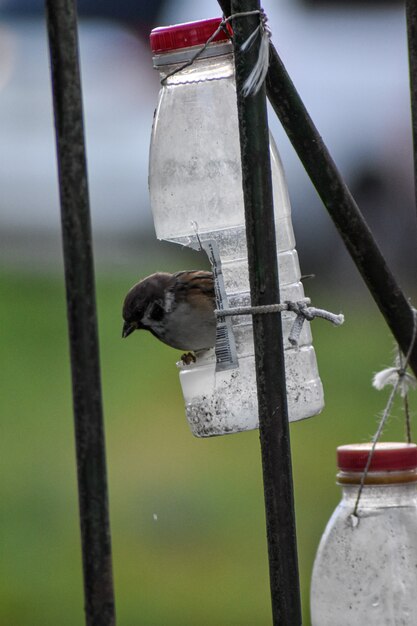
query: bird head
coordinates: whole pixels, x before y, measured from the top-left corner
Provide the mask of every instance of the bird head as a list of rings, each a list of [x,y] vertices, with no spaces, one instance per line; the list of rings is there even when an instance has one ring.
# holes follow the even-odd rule
[[[161,321],[164,317],[165,311],[163,307],[166,289],[172,279],[172,275],[163,273],[156,273],[144,279],[132,287],[127,294],[123,306],[123,316],[124,322],[122,332],[122,338],[126,338],[136,330],[144,329],[152,331],[153,323]]]

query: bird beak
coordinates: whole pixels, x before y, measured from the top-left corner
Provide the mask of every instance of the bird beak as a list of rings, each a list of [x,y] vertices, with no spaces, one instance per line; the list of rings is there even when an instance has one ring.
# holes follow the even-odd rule
[[[133,331],[137,329],[137,325],[134,323],[132,323],[124,322],[122,333],[122,338],[125,338],[129,336]]]

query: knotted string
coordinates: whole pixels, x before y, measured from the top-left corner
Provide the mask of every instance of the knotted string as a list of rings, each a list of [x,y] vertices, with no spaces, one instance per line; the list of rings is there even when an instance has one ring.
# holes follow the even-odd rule
[[[416,386],[416,381],[411,375],[406,372],[415,343],[417,334],[417,310],[412,307],[413,319],[413,330],[409,348],[404,360],[401,354],[396,365],[398,366],[385,369],[375,375],[373,379],[373,385],[376,389],[380,390],[388,384],[392,384],[392,390],[390,394],[376,432],[372,438],[372,445],[369,451],[367,461],[362,475],[354,508],[351,518],[351,522],[353,527],[357,526],[359,522],[358,509],[362,493],[372,460],[375,450],[377,444],[391,411],[395,396],[398,392],[402,397],[406,397],[410,388]],[[411,440],[411,436],[409,420],[409,414],[406,412],[407,428],[407,439],[409,444]]]
[[[257,36],[261,37],[257,62],[243,85],[242,92],[245,97],[257,93],[261,87],[265,79],[269,65],[269,44],[271,35],[271,31],[267,23],[267,17],[263,9],[256,10],[236,13],[222,19],[218,27],[201,48],[196,51],[194,55],[190,59],[161,78],[161,84],[165,83],[167,79],[179,72],[192,65],[202,54],[206,50],[208,46],[222,30],[223,30],[231,40],[232,36],[227,27],[228,23],[233,19],[255,15],[259,15],[260,19],[258,26],[256,28],[241,46],[243,52],[252,46]]]
[[[308,297],[296,302],[292,301],[286,301],[283,303],[268,305],[256,306],[236,307],[224,309],[215,309],[214,314],[218,317],[222,317],[244,315],[252,315],[291,311],[297,315],[292,326],[288,339],[292,345],[297,346],[298,344],[303,325],[305,320],[310,321],[317,317],[325,319],[336,325],[340,325],[344,323],[344,318],[343,314],[335,314],[325,310],[308,306],[311,303]]]
[[[257,61],[245,82],[242,89],[242,93],[244,97],[258,93],[266,77],[269,66],[269,56],[271,31],[267,23],[267,17],[262,7],[259,12],[260,18],[259,25],[241,46],[241,51],[243,52],[251,47],[258,35],[260,37],[259,52]]]

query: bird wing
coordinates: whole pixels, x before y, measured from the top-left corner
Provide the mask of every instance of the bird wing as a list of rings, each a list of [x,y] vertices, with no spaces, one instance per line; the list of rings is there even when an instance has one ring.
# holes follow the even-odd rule
[[[174,274],[176,281],[176,288],[182,290],[184,289],[191,290],[195,289],[200,291],[209,298],[214,298],[215,294],[214,289],[213,273],[209,271],[197,270],[190,270],[188,271],[181,271]]]
[[[165,303],[165,309],[173,310],[181,301],[188,301],[190,304],[203,312],[208,312],[213,311],[215,304],[215,296],[213,276],[212,272],[199,270],[190,270],[188,271],[181,271],[174,274],[175,284],[172,289],[171,294],[167,291]],[[175,300],[172,295],[172,291],[175,291]]]

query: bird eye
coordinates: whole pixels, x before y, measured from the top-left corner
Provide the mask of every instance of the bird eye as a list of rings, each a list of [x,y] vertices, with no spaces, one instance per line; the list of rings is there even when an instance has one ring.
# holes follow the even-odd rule
[[[163,319],[165,312],[163,308],[159,303],[155,302],[150,310],[148,314],[149,318],[155,321],[160,321]]]

